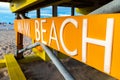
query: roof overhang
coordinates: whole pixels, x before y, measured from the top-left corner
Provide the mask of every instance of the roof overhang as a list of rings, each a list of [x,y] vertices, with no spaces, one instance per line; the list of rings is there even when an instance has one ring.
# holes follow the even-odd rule
[[[11,10],[13,12],[25,12],[39,8],[50,6],[55,5],[60,6],[75,7],[81,8],[86,7],[93,7],[97,5],[95,4],[99,4],[96,6],[101,6],[113,0],[48,0],[50,1],[46,0],[12,0],[10,4]]]
[[[11,2],[13,0],[0,0],[0,2]]]

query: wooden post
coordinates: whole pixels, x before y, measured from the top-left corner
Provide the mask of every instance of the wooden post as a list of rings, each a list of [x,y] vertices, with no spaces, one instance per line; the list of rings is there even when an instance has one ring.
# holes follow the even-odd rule
[[[37,9],[37,18],[40,18],[40,9]]]
[[[23,47],[23,34],[22,34],[18,32],[16,32],[16,45],[17,49],[16,58],[19,59],[23,58],[23,53],[19,54],[18,55],[18,50],[22,49]],[[19,15],[17,13],[16,17],[17,15],[16,19],[20,19]]]
[[[71,16],[74,16],[74,7],[71,7]]]
[[[52,15],[53,17],[57,17],[57,6],[52,6]]]

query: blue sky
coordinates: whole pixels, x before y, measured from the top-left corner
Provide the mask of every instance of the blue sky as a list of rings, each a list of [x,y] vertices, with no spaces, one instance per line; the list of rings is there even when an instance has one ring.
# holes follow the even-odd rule
[[[13,13],[12,14],[9,7],[9,3],[4,3],[0,2],[0,22],[5,22],[9,23],[9,22],[13,23],[15,17]]]
[[[4,3],[0,2],[0,22],[5,22],[9,23],[9,22],[13,23],[15,18],[15,14],[14,14],[10,11],[9,4],[10,3]],[[70,16],[71,15],[71,11],[69,10],[72,10],[68,7],[58,7],[58,16]],[[52,7],[50,6],[51,7],[42,8],[41,11],[41,17],[43,18],[47,17],[51,17],[52,15]],[[33,10],[35,11],[30,11],[28,14],[27,12],[27,16],[31,18],[36,18],[36,14],[34,13],[37,11]],[[75,15],[78,15],[76,12]]]

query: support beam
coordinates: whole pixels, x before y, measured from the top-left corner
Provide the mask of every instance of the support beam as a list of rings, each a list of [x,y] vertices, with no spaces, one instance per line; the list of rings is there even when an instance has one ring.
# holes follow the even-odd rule
[[[19,19],[31,19],[25,15],[25,13],[23,14],[19,14]]]
[[[40,18],[40,9],[37,9],[37,18]]]
[[[40,44],[42,47],[44,49],[51,60],[55,65],[59,71],[63,76],[65,80],[75,80],[73,76],[70,74],[62,63],[52,52],[49,48],[44,45],[45,44],[40,43]],[[38,42],[38,44],[39,44],[39,43]]]
[[[23,48],[23,34],[22,34],[18,32],[16,32],[16,45],[17,49],[16,58],[19,59],[23,58],[23,53],[19,54],[18,53],[19,50]]]
[[[120,0],[114,0],[105,5],[101,7],[90,13],[88,14],[100,14],[109,13],[113,13],[120,12]]]
[[[33,44],[28,46],[25,48],[18,51],[20,53],[33,48],[39,46],[41,46],[45,51],[49,57],[53,62],[57,68],[63,76],[65,79],[66,80],[75,80],[73,76],[70,74],[62,63],[56,56],[53,52],[52,54],[53,50],[52,49],[48,49],[50,48],[48,47],[43,44],[39,42],[37,42]]]
[[[52,6],[52,15],[53,17],[57,17],[57,6]]]
[[[16,54],[16,58],[19,59],[23,58],[23,53],[19,54],[18,53],[19,50],[23,48],[23,34],[22,34],[18,32],[16,32],[16,46],[17,50],[15,56]],[[16,14],[16,19],[21,19],[25,18],[25,13],[21,14]]]
[[[23,53],[19,54],[18,53],[19,50],[22,49],[23,49],[23,34],[22,34],[18,32],[16,32],[15,36],[16,34],[16,47],[17,49],[16,54],[15,54],[17,59],[22,59],[23,57]],[[27,17],[26,18],[25,13],[19,14],[21,13],[17,13],[16,15],[16,19],[29,19],[29,17]]]
[[[71,16],[74,16],[74,7],[71,7]]]

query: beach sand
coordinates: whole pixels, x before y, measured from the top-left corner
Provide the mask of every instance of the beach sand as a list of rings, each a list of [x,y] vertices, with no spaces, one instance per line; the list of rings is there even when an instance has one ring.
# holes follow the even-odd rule
[[[21,67],[27,79],[28,80],[64,80],[63,76],[62,76],[51,61],[47,62],[45,62],[41,60],[37,61],[36,61],[29,63],[24,64],[20,64]],[[68,59],[63,59],[61,60],[63,64],[67,67],[68,71],[74,76],[76,80],[117,80],[113,78],[92,68],[80,62],[70,58],[66,58]],[[0,31],[0,58],[3,58],[4,54],[13,53],[14,53],[16,48],[15,45],[15,32],[12,30],[5,30],[3,31],[4,30]],[[8,71],[7,73],[7,68],[1,68],[0,71],[0,80],[9,80]],[[24,42],[24,47],[30,44],[31,44],[31,39],[30,39],[26,37],[24,37],[23,44]],[[28,55],[31,54],[31,50],[30,50],[26,52],[25,51],[24,55]]]

